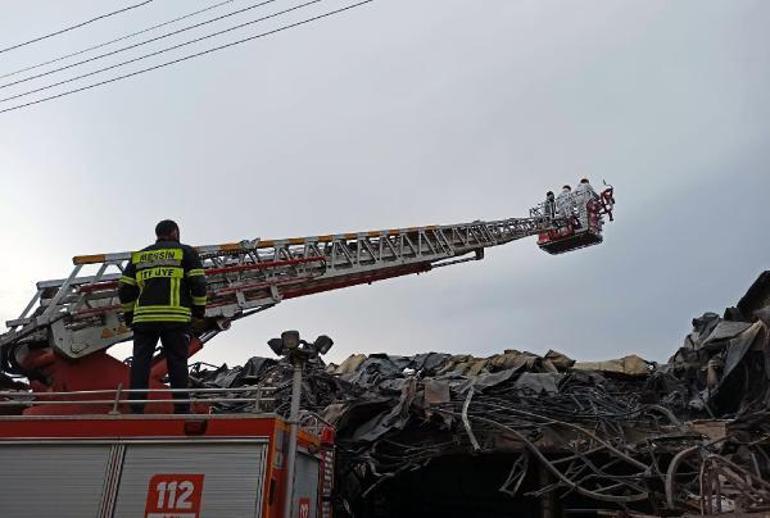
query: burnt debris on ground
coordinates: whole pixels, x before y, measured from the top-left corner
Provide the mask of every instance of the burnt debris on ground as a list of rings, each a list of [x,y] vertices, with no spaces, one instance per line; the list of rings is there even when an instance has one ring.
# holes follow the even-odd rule
[[[579,363],[554,350],[542,356],[512,349],[487,358],[431,352],[407,357],[383,354],[353,355],[339,365],[307,364],[301,406],[337,428],[337,516],[429,516],[438,515],[509,516],[529,514],[549,516],[600,509],[661,515],[708,514],[770,510],[768,436],[770,429],[770,273],[764,273],[735,308],[728,308],[722,316],[709,312],[693,320],[693,331],[666,364],[658,365],[633,356],[605,362]],[[278,386],[274,412],[288,414],[292,366],[274,359],[252,358],[243,367],[215,369],[197,364],[191,377],[202,386],[231,387],[262,384]]]

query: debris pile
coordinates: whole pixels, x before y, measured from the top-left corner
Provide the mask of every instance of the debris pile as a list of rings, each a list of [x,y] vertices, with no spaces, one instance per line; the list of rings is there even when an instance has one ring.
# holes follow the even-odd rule
[[[693,320],[693,331],[667,363],[659,366],[634,355],[606,362],[579,363],[554,350],[543,356],[511,349],[487,358],[431,352],[407,357],[382,354],[353,355],[339,365],[323,365],[319,360],[306,366],[302,407],[337,427],[339,516],[421,515],[440,514],[441,505],[457,514],[472,509],[475,516],[512,516],[529,505],[542,514],[573,509],[631,510],[659,515],[708,514],[770,510],[770,457],[767,450],[770,443],[770,274],[765,273],[735,308],[728,308],[723,317],[710,312]],[[278,387],[274,411],[288,414],[292,367],[275,359],[253,358],[242,367],[212,369],[197,365],[191,377],[203,386],[230,387],[265,384]],[[486,477],[491,475],[494,485],[470,505],[459,487],[430,508],[436,513],[420,511],[427,494],[434,494],[444,472],[479,469],[479,460]],[[469,479],[463,491],[479,483]]]

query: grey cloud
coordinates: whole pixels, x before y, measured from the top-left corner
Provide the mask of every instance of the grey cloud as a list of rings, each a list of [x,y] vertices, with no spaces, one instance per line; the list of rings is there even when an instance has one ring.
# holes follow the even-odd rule
[[[288,302],[239,324],[199,355],[205,360],[239,362],[249,355],[266,353],[263,340],[290,326],[312,334],[328,332],[336,338],[335,358],[356,350],[404,353],[433,349],[484,354],[511,346],[542,352],[556,346],[575,358],[593,359],[632,352],[660,360],[680,341],[693,314],[731,304],[770,260],[770,246],[760,236],[770,222],[764,196],[768,181],[768,35],[765,27],[770,5],[760,1],[613,2],[382,0],[348,15],[115,85],[0,117],[1,240],[6,250],[24,251],[0,256],[0,317],[11,318],[22,308],[35,280],[66,275],[73,254],[143,247],[156,220],[171,215],[183,224],[183,239],[196,244],[524,215],[546,190],[590,173],[595,182],[603,176],[618,186],[618,221],[608,228],[605,246],[554,259],[539,252],[531,240],[490,251],[484,262]],[[1,57],[4,70],[153,23],[208,3],[167,1],[57,42]],[[0,21],[0,33],[8,43],[28,37],[30,25],[38,32],[107,8],[103,2],[83,1],[10,7]]]

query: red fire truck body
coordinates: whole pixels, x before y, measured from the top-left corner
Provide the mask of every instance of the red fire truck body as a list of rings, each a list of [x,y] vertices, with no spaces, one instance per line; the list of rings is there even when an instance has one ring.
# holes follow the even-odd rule
[[[289,425],[275,414],[176,415],[15,416],[0,416],[0,517],[113,518],[283,518],[283,502],[286,497],[286,457]],[[331,517],[330,495],[333,469],[332,435],[329,428],[317,435],[303,428],[299,434],[291,518]]]

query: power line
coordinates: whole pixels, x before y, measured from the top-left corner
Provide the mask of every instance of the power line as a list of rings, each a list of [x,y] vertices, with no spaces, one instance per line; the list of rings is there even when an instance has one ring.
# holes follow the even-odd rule
[[[233,16],[265,5],[278,0],[264,0],[235,11],[195,24],[167,33],[127,46],[61,67],[15,81],[0,85],[0,89],[2,89],[65,70],[91,62],[157,41]]]
[[[58,62],[73,57],[128,39],[174,23],[217,8],[223,5],[234,2],[236,0],[225,0],[216,4],[210,6],[167,21],[123,36],[112,40],[108,41],[68,54],[46,61],[7,73],[0,76],[1,79],[39,68],[43,66]]]
[[[0,53],[3,53],[47,39],[79,28],[97,21],[103,19],[146,5],[152,2],[154,0],[145,0],[145,1],[117,10],[93,18],[80,23],[30,40],[1,49],[0,48]]]
[[[0,114],[20,109],[56,99],[132,77],[215,52],[244,43],[291,29],[348,11],[366,4],[371,3],[375,0],[362,0],[362,1],[331,11],[268,31],[189,55],[119,76],[47,97],[8,108],[0,110]]]
[[[281,11],[239,24],[232,27],[190,40],[121,62],[111,65],[83,74],[7,97],[0,99],[0,103],[5,102],[59,86],[66,84],[110,70],[175,50],[179,48],[221,35],[222,34],[264,21],[323,1],[324,0],[312,0]],[[265,0],[259,4],[255,4],[254,7],[274,2],[277,0]]]

